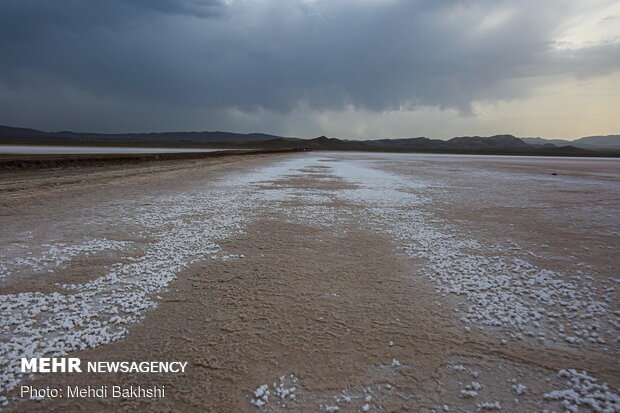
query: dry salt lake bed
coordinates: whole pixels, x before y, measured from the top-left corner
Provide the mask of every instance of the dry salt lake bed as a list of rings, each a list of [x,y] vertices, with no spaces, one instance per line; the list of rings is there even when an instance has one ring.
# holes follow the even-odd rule
[[[0,404],[5,410],[32,411],[369,412],[465,412],[488,411],[529,412],[620,412],[620,306],[620,161],[613,159],[310,152],[162,162],[126,166],[73,168],[0,174]],[[88,361],[188,361],[185,374],[19,374],[20,357],[69,356]],[[165,399],[20,399],[18,389],[23,383],[39,387],[77,385],[166,386]]]

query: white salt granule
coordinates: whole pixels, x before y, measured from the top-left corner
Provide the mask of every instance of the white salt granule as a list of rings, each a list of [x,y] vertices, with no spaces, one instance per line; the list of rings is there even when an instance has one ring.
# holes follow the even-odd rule
[[[496,402],[486,402],[477,404],[476,406],[478,410],[499,410],[503,409],[499,401],[494,401]]]
[[[525,385],[521,384],[516,384],[512,386],[513,391],[518,395],[521,395],[525,393],[527,389],[527,388]]]
[[[544,399],[559,401],[565,410],[571,412],[577,412],[581,407],[600,412],[615,412],[620,411],[620,395],[612,390],[606,383],[599,383],[597,379],[588,375],[584,370],[580,372],[574,369],[564,370],[558,371],[558,377],[566,379],[568,388],[549,392],[543,395]]]

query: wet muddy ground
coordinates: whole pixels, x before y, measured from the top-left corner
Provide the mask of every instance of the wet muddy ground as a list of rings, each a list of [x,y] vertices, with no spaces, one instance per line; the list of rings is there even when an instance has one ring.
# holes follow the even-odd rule
[[[11,411],[123,411],[303,412],[558,411],[619,411],[619,348],[620,164],[617,160],[474,156],[337,153],[310,152],[167,162],[145,165],[65,169],[4,174],[0,178],[1,261],[0,402]],[[184,374],[53,374],[30,376],[19,374],[19,358],[68,355],[87,361],[188,361]],[[23,384],[39,387],[96,386],[165,386],[166,397],[149,399],[67,399],[23,400],[18,392]]]

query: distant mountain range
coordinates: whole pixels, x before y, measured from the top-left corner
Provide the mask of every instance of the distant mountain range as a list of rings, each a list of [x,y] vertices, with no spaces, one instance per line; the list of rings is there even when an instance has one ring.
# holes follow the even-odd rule
[[[259,143],[249,142],[241,145],[257,145],[261,147],[276,148],[301,147],[325,150],[351,150],[381,152],[417,152],[440,153],[535,155],[550,155],[587,156],[601,154],[620,154],[620,149],[585,149],[569,145],[565,146],[558,146],[549,143],[545,144],[529,143],[511,135],[498,135],[489,137],[456,137],[449,140],[430,139],[425,137],[413,138],[369,140],[365,141],[343,140],[332,138],[322,137],[311,139],[293,141],[289,139],[277,139],[264,141]]]
[[[183,146],[183,144],[202,144],[222,142],[235,142],[262,141],[276,139],[288,139],[278,136],[259,133],[243,134],[217,131],[213,132],[176,132],[142,133],[108,134],[65,131],[55,132],[46,132],[34,129],[19,128],[0,125],[0,143],[10,142],[18,143],[15,138],[24,143],[30,142],[37,143],[62,144],[115,144],[142,143],[152,144],[157,143]]]
[[[430,139],[425,137],[358,141],[323,137],[304,139],[256,133],[244,134],[225,132],[178,132],[114,134],[82,133],[69,131],[47,132],[31,129],[0,126],[0,144],[96,145],[198,147],[257,148],[304,148],[326,150],[455,153],[512,154],[568,155],[583,156],[601,154],[620,154],[620,135],[598,136],[585,137],[574,141],[560,140],[548,140],[540,138],[520,138],[510,135],[499,135],[488,137],[473,136],[457,137],[448,140]]]
[[[525,142],[531,144],[545,145],[546,144],[552,144],[556,146],[572,146],[580,148],[596,150],[605,149],[620,149],[620,135],[607,135],[603,136],[590,136],[571,141],[558,139],[528,138],[520,138]]]

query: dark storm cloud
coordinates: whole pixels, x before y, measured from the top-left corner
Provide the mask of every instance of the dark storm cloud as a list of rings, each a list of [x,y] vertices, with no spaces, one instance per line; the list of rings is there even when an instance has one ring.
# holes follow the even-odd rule
[[[583,76],[588,73],[604,74],[619,69],[620,55],[617,44],[597,45],[576,50],[555,50],[551,41],[571,10],[570,2],[511,1],[401,0],[284,1],[130,0],[85,1],[74,0],[3,0],[0,4],[0,95],[1,123],[11,123],[11,115],[23,120],[27,102],[57,105],[55,112],[67,107],[65,123],[70,126],[71,112],[81,107],[83,112],[95,99],[107,102],[96,108],[116,115],[119,110],[132,120],[120,120],[120,124],[148,127],[149,119],[172,108],[216,114],[229,107],[249,112],[259,109],[285,112],[302,105],[321,110],[339,110],[348,105],[376,111],[421,105],[455,108],[466,113],[474,100],[512,99],[527,92],[521,80],[515,87],[514,80],[560,74]],[[131,104],[142,107],[132,114]],[[11,105],[10,101],[21,102],[23,106]]]

